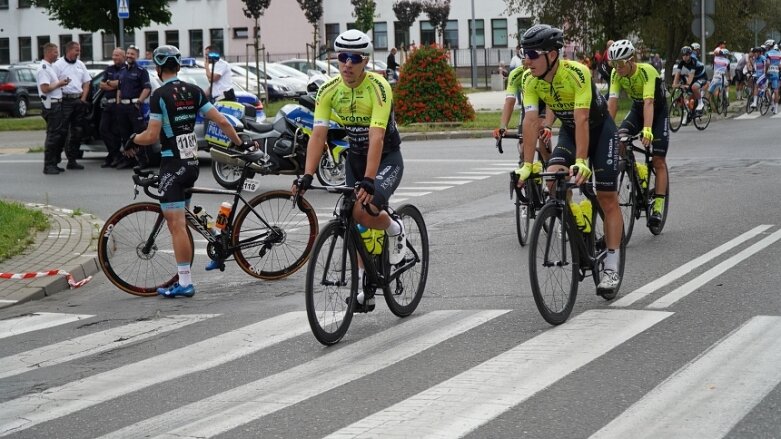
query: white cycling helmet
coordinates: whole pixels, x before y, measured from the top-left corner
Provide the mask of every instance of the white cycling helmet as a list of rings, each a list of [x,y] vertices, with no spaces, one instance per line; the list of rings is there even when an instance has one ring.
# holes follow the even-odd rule
[[[696,51],[701,49],[701,45],[699,43],[695,42],[691,44],[691,48]]]
[[[768,49],[775,45],[775,41],[773,39],[769,39],[765,41],[763,45]]]
[[[369,37],[365,33],[355,29],[350,29],[340,34],[334,42],[334,50],[337,52],[348,52],[361,53],[369,56],[373,50],[373,46]]]
[[[623,39],[614,42],[610,47],[608,53],[608,58],[610,61],[617,60],[628,60],[634,58],[635,50],[633,44],[629,40]]]

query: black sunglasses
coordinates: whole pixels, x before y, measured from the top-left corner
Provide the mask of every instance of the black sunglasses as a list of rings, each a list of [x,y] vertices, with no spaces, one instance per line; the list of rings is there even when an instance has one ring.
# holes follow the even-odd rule
[[[353,64],[357,64],[362,62],[366,58],[364,55],[355,53],[342,52],[337,55],[338,60],[342,63],[346,63],[349,59]]]
[[[531,60],[535,60],[539,58],[541,56],[545,54],[549,53],[549,51],[538,51],[530,49],[524,49],[522,52],[523,56]]]

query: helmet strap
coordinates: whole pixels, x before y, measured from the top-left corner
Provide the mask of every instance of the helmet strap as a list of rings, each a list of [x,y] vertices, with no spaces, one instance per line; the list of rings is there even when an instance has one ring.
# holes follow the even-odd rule
[[[553,63],[550,62],[547,56],[545,56],[546,62],[546,67],[547,67],[545,71],[542,75],[536,77],[539,79],[544,79],[550,71],[554,68],[555,68],[558,63],[559,59],[559,55],[560,55],[558,50],[556,50],[557,55],[556,58]]]

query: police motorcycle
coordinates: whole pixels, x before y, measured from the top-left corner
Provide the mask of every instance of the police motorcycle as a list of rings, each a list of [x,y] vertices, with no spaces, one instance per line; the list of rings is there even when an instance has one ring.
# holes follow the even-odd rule
[[[239,114],[232,115],[223,107],[232,103],[217,102],[215,105],[237,129],[241,136],[256,141],[257,148],[265,153],[262,158],[250,166],[252,174],[245,182],[244,188],[248,190],[256,190],[260,183],[252,177],[256,175],[300,175],[304,173],[307,144],[313,128],[315,103],[312,94],[305,94],[298,98],[298,104],[287,104],[280,109],[271,123],[258,123]],[[236,189],[245,163],[238,157],[243,153],[231,147],[231,142],[215,123],[210,121],[206,128],[205,140],[209,143],[212,160],[212,172],[215,179],[221,186],[230,189]],[[327,141],[317,167],[316,174],[320,184],[328,186],[339,186],[345,183],[345,167],[347,151],[349,144],[346,139],[346,131],[340,123],[331,120],[329,127]]]

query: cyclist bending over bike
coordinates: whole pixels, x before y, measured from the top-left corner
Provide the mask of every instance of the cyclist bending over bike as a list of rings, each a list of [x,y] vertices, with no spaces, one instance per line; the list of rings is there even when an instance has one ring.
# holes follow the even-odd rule
[[[139,146],[151,145],[161,140],[160,184],[161,208],[171,234],[179,279],[171,288],[158,288],[158,294],[167,297],[185,296],[192,297],[196,292],[192,282],[190,257],[192,253],[185,216],[185,207],[189,206],[190,199],[185,190],[193,187],[199,173],[197,144],[194,129],[197,112],[217,123],[235,144],[242,144],[242,140],[225,117],[214,108],[200,87],[181,81],[176,77],[181,65],[181,53],[175,46],[165,45],[154,49],[153,58],[157,73],[163,82],[162,86],[154,91],[150,99],[150,119],[146,130],[130,137],[124,149],[124,154],[129,157],[135,156]]]
[[[689,46],[684,46],[681,50],[681,60],[678,65],[679,68],[675,75],[672,87],[676,88],[680,86],[684,88],[688,84],[697,102],[696,110],[700,111],[704,108],[704,104],[702,100],[702,87],[704,87],[707,81],[707,76],[704,64],[692,56],[694,50]],[[682,78],[686,79],[682,82]]]
[[[557,172],[569,168],[572,175],[577,169],[576,182],[582,184],[587,182],[592,173],[589,163],[590,158],[595,170],[597,198],[604,213],[605,240],[608,251],[600,283],[597,287],[597,293],[601,295],[612,292],[620,285],[619,254],[623,229],[623,220],[617,196],[618,154],[615,123],[609,116],[605,99],[596,89],[588,67],[576,62],[560,59],[560,51],[564,44],[562,30],[546,25],[534,25],[524,33],[521,43],[525,54],[524,63],[531,72],[524,85],[524,105],[526,116],[523,123],[523,166],[517,171],[520,179],[526,180],[531,173],[537,133],[536,120],[541,101],[562,123],[557,143],[551,155],[548,172]]]
[[[338,55],[340,75],[323,84],[317,92],[313,131],[308,143],[305,174],[294,182],[292,192],[303,194],[310,186],[327,137],[328,125],[333,110],[344,121],[350,144],[346,165],[346,184],[356,186],[356,202],[352,217],[360,224],[368,228],[385,230],[388,234],[390,263],[395,265],[403,261],[406,251],[406,235],[403,224],[399,219],[393,219],[383,208],[400,183],[404,168],[400,146],[401,140],[395,121],[392,104],[392,88],[382,76],[364,70],[374,47],[366,33],[353,29],[340,34],[334,42],[334,48]]]
[[[667,186],[667,173],[666,156],[669,145],[669,138],[666,100],[660,77],[656,69],[648,63],[635,63],[635,50],[630,40],[618,40],[609,48],[608,58],[613,68],[610,85],[608,107],[611,118],[615,118],[617,112],[619,96],[622,88],[633,101],[630,110],[619,128],[633,134],[641,133],[643,145],[647,148],[653,146],[653,166],[656,173],[656,186],[654,203],[648,225],[655,226],[661,223]],[[625,145],[621,145],[622,151]]]

